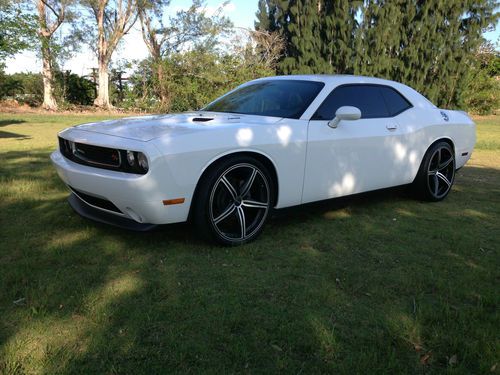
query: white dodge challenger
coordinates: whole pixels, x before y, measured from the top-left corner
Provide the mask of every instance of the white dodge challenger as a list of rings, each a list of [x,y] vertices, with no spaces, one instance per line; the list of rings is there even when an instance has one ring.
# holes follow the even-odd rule
[[[259,235],[272,210],[280,208],[412,183],[422,198],[437,202],[447,196],[454,181],[455,171],[464,165],[470,157],[475,143],[475,125],[465,112],[439,109],[411,87],[391,81],[358,76],[336,75],[308,75],[269,77],[247,82],[195,112],[137,117],[85,124],[66,129],[59,133],[59,148],[50,156],[60,177],[71,191],[69,202],[76,212],[87,218],[135,230],[147,230],[157,225],[192,220],[202,233],[223,244],[236,245],[250,241]]]

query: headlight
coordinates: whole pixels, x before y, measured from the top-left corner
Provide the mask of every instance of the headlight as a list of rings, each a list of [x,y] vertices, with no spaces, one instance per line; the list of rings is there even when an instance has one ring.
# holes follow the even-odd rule
[[[138,163],[139,167],[143,169],[144,171],[148,171],[149,167],[147,158],[146,157],[143,153],[139,152],[137,154]]]
[[[122,166],[128,171],[132,173],[137,173],[144,174],[148,172],[149,166],[147,158],[142,152],[127,150],[126,153],[126,158],[128,166],[126,165]],[[122,156],[123,158],[123,153]]]
[[[127,157],[127,161],[129,165],[129,166],[133,167],[135,164],[135,159],[134,152],[132,151],[127,151],[126,153]]]

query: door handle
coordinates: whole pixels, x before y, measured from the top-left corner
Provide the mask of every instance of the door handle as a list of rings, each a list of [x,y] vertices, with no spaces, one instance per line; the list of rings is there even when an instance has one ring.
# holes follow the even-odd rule
[[[397,124],[387,124],[386,127],[387,129],[392,131],[397,129]]]

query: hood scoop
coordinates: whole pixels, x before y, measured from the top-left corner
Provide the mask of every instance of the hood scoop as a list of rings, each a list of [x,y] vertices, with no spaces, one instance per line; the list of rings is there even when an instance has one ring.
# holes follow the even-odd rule
[[[196,117],[191,120],[194,122],[206,122],[214,120],[212,119],[214,118],[202,117]]]

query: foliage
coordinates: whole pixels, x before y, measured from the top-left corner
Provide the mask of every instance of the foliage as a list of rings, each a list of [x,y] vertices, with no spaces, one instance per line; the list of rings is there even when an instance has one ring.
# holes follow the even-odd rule
[[[260,0],[256,27],[271,31],[278,30],[286,40],[286,54],[278,66],[281,73],[351,73],[386,78],[405,83],[423,93],[440,106],[447,107],[461,105],[462,96],[467,84],[469,63],[474,51],[482,41],[482,32],[494,25],[499,15],[495,12],[496,0],[465,1],[460,3],[447,1],[396,1],[376,0],[331,2],[304,0],[287,1],[281,0]]]
[[[183,111],[199,109],[217,97],[243,83],[249,80],[273,74],[273,70],[264,64],[260,63],[258,59],[252,60],[252,52],[247,57],[242,50],[239,54],[229,53],[218,53],[203,49],[176,53],[172,53],[161,61],[162,66],[165,76],[163,83],[165,91],[173,94],[167,108],[158,99],[155,88],[159,83],[154,81],[156,77],[151,73],[156,67],[156,63],[148,59],[141,62],[137,70],[131,77],[132,92],[128,95],[126,106],[130,108],[136,107],[141,109],[154,108],[169,111]]]
[[[73,74],[68,71],[64,72],[56,72],[56,79],[57,87],[56,96],[63,102],[76,105],[92,105],[93,101],[95,98],[95,92],[96,88],[93,82],[83,77],[78,76],[77,74]]]
[[[0,63],[8,57],[10,57],[26,49],[30,49],[36,37],[36,17],[32,14],[27,13],[27,7],[25,3],[8,0],[0,0]]]
[[[0,99],[8,97],[15,99],[21,103],[25,103],[31,106],[39,106],[43,101],[43,86],[41,74],[37,73],[16,73],[11,75],[5,75],[1,81],[0,79]]]
[[[186,10],[180,10],[172,17],[168,17],[168,22],[164,21],[163,13],[168,1],[158,0],[151,3],[147,2],[138,7],[143,39],[150,53],[152,80],[152,90],[160,100],[159,109],[165,110],[172,106],[173,94],[169,87],[164,60],[169,59],[174,55],[178,56],[181,52],[192,51],[216,51],[220,36],[228,30],[231,24],[227,18],[221,15],[222,7],[212,15],[207,15],[203,2],[199,0],[194,0],[191,6]]]
[[[0,99],[9,97],[15,99],[21,103],[25,103],[31,106],[39,106],[43,101],[43,85],[41,73],[16,73],[11,75],[0,75]],[[91,105],[95,95],[95,85],[87,79],[68,72],[63,73],[58,71],[55,75],[54,84],[55,87],[54,94],[59,103],[76,105]]]
[[[500,108],[500,55],[491,44],[485,43],[477,50],[469,67],[467,84],[462,96],[463,104],[468,111],[479,114],[490,114],[491,112]]]

